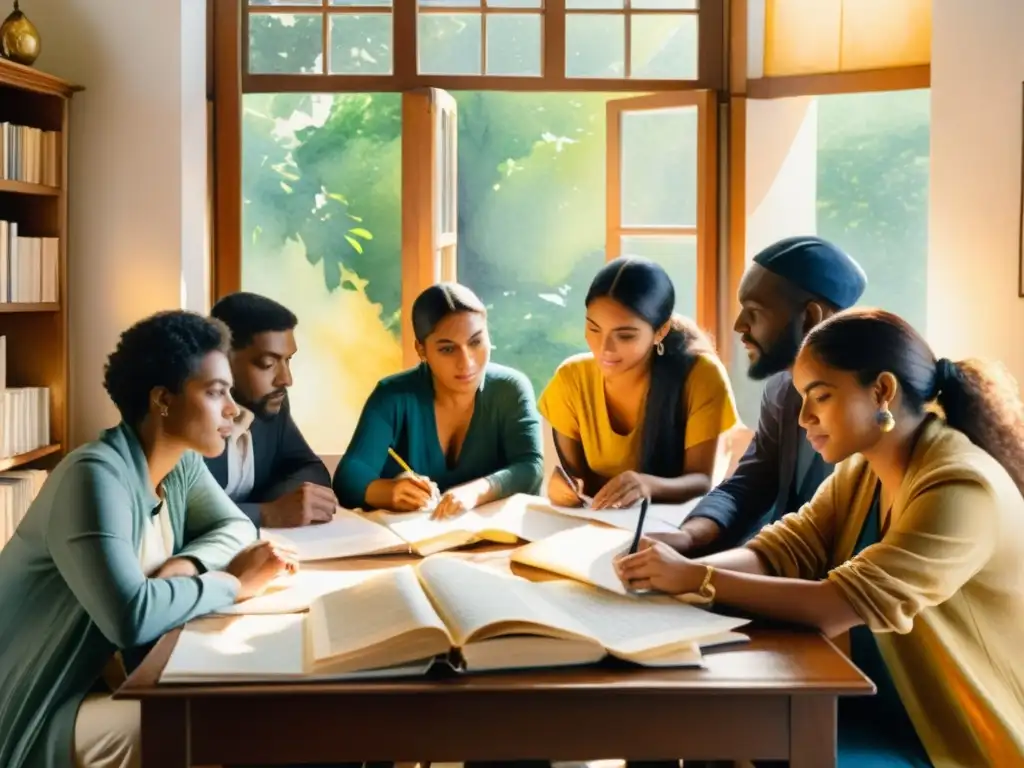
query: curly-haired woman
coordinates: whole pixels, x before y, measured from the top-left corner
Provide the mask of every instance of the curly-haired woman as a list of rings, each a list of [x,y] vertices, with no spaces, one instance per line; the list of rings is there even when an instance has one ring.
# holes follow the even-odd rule
[[[201,457],[220,454],[237,408],[230,395],[231,373],[226,353],[230,336],[224,324],[190,312],[170,311],[146,318],[124,332],[106,367],[105,387],[121,415],[121,423],[66,456],[50,475],[8,544],[0,552],[0,615],[5,620],[4,640],[0,645],[0,764],[7,768],[93,766],[138,766],[139,715],[137,702],[112,700],[102,684],[102,669],[116,651],[148,644],[175,626],[254,594],[282,570],[295,567],[290,555],[264,543],[253,544],[257,531],[211,476]]]

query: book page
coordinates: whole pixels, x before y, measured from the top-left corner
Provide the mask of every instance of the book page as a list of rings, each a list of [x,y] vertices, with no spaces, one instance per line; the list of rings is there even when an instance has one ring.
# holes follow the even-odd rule
[[[539,497],[535,497],[530,503],[531,508],[540,511],[547,511],[573,518],[601,523],[635,533],[639,521],[640,511],[639,506],[622,509],[605,509],[595,510],[588,507],[566,507],[553,504],[547,500]],[[651,504],[648,509],[643,528],[643,533],[678,533],[678,525],[662,519],[663,514],[681,518],[686,516],[675,509],[676,505],[663,505]]]
[[[645,652],[663,655],[667,652],[692,643],[699,643],[704,638],[713,639],[749,622],[744,619],[720,616],[703,609],[682,603],[669,596],[643,595],[617,595],[577,582],[554,581],[534,584],[550,603],[573,616],[613,654],[626,658]]]
[[[450,629],[456,645],[461,647],[478,638],[500,636],[502,625],[520,625],[509,628],[517,634],[524,634],[523,624],[533,625],[537,634],[559,637],[571,636],[596,641],[574,617],[547,603],[535,589],[535,584],[512,574],[504,574],[457,557],[434,556],[421,562],[417,568],[422,582]]]
[[[301,569],[293,574],[284,574],[273,580],[260,595],[220,608],[216,613],[222,615],[245,615],[295,613],[307,611],[316,599],[324,595],[352,586],[382,573],[384,569],[364,570],[346,570],[342,571]]]
[[[332,522],[293,528],[261,528],[260,538],[294,548],[300,561],[312,561],[374,554],[391,551],[407,551],[408,547],[405,541],[387,528],[361,514],[338,507]]]
[[[450,644],[448,631],[424,592],[412,565],[385,570],[352,586],[321,596],[312,605],[309,612],[313,659],[315,663],[349,656],[418,630],[435,630],[444,640],[444,651]]]
[[[556,534],[548,538],[524,546],[514,551],[510,557],[513,562],[545,570],[619,594],[628,594],[629,590],[623,585],[614,568],[614,560],[630,548],[635,533],[626,530],[590,524]]]
[[[452,518],[432,521],[430,512],[397,513],[381,512],[375,513],[372,518],[415,547],[437,539],[448,538],[457,546],[479,537],[512,544],[518,539],[534,541],[577,526],[579,523],[533,507],[530,502],[535,498],[523,495],[515,495],[508,498],[491,502]]]
[[[202,679],[238,680],[300,677],[304,671],[304,653],[303,614],[221,617],[208,617],[189,622],[182,630],[160,678],[161,683],[194,681]]]

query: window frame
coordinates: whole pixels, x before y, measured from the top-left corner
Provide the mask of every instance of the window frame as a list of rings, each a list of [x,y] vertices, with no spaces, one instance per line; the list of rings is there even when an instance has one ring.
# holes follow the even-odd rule
[[[606,226],[605,253],[608,261],[621,255],[621,238],[625,236],[693,236],[696,241],[697,264],[696,321],[703,328],[714,328],[718,293],[717,246],[718,237],[717,190],[718,148],[717,104],[714,92],[704,90],[685,92],[667,92],[609,100],[606,109]],[[635,226],[622,223],[622,162],[621,119],[625,114],[672,109],[682,107],[697,107],[696,221],[690,226]]]
[[[694,81],[564,78],[565,0],[543,0],[543,76],[535,78],[488,76],[396,76],[404,56],[403,73],[416,64],[416,0],[394,0],[395,74],[378,76],[249,74],[242,65],[249,55],[245,0],[207,0],[210,10],[208,29],[208,76],[213,104],[212,149],[212,296],[214,300],[241,287],[242,200],[241,195],[241,121],[243,92],[313,92],[406,91],[428,86],[449,90],[553,91],[645,91],[656,93],[705,89],[713,92],[718,124],[719,163],[707,180],[715,189],[705,193],[719,217],[714,249],[699,267],[701,274],[713,275],[717,289],[712,312],[704,314],[704,327],[717,335],[720,357],[731,361],[734,347],[732,320],[739,308],[735,297],[746,265],[745,242],[746,100],[911,89],[930,87],[930,65],[922,65],[879,70],[748,78],[750,0],[702,0],[699,15],[699,79]],[[562,77],[550,75],[557,68]]]

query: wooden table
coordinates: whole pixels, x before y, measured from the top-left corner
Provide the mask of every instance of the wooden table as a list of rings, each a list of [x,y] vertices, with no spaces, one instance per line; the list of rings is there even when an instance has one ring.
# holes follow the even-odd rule
[[[165,635],[116,696],[141,700],[143,768],[184,768],[195,765],[331,763],[351,760],[442,761],[534,759],[574,760],[610,758],[714,760],[789,759],[791,768],[826,768],[835,764],[837,696],[873,694],[875,686],[830,642],[816,633],[757,629],[749,631],[751,643],[706,653],[706,669],[655,670],[608,666],[467,675],[452,679],[300,684],[158,685],[159,676],[176,642],[178,630]],[[345,562],[347,568],[381,567],[382,558]]]

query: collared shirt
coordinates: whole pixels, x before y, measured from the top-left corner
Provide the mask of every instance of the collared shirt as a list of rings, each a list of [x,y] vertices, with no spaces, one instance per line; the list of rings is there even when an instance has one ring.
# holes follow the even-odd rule
[[[227,478],[225,492],[234,502],[244,501],[252,491],[254,484],[254,456],[253,441],[250,427],[254,419],[253,411],[240,407],[240,412],[234,423],[231,435],[227,441]]]

